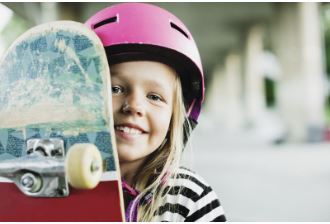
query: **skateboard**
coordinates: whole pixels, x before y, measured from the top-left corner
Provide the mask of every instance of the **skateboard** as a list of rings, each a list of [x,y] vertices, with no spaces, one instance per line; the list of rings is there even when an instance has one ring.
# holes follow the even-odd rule
[[[23,34],[12,44],[0,62],[0,221],[124,221],[124,210],[119,165],[114,136],[112,112],[110,73],[104,49],[101,42],[95,34],[82,24],[71,21],[56,21],[34,27]]]

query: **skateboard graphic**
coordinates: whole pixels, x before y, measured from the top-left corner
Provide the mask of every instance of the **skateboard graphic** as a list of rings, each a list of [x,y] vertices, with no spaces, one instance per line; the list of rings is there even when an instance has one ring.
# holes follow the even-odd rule
[[[58,21],[40,25],[29,30],[14,42],[0,62],[0,221],[124,221],[123,202],[118,158],[115,146],[112,112],[110,73],[104,49],[101,42],[95,34],[82,24],[70,21]]]

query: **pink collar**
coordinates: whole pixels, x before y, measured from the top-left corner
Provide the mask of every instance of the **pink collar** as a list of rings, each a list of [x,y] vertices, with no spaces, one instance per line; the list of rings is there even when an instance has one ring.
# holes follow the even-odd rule
[[[130,194],[132,196],[137,196],[139,193],[137,190],[130,186],[129,186],[127,182],[122,178],[122,186],[123,190]]]

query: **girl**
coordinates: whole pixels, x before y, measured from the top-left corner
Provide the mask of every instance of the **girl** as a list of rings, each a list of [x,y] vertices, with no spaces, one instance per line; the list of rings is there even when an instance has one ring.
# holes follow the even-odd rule
[[[104,44],[110,66],[112,83],[113,107],[116,138],[123,184],[126,215],[126,221],[225,221],[224,213],[215,193],[205,181],[192,171],[179,166],[181,155],[192,128],[196,126],[204,95],[204,86],[202,66],[198,50],[191,34],[182,22],[170,13],[158,7],[149,4],[137,3],[122,3],[102,10],[90,18],[86,23],[100,38]]]

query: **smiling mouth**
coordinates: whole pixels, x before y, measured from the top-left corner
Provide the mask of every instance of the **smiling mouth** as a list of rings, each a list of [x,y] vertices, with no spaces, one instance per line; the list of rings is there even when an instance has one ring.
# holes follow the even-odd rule
[[[115,130],[128,134],[136,135],[140,134],[144,134],[143,133],[142,131],[138,129],[125,126],[124,126],[118,125],[120,126],[115,126]]]

